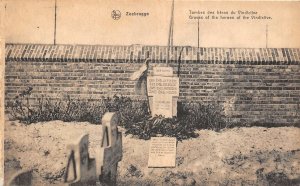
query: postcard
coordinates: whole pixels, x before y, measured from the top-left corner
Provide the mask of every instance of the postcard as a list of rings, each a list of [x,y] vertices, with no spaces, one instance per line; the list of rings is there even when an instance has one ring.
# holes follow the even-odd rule
[[[1,160],[0,185],[185,185],[299,185],[300,179],[300,9],[300,1],[238,1],[148,0],[2,0],[0,13],[1,105]]]

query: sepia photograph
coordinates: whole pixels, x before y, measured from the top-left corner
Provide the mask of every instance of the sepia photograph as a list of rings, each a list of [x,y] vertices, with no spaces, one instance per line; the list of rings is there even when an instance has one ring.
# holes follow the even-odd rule
[[[0,186],[129,186],[133,185],[150,186],[238,186],[300,186],[300,1],[240,1],[150,0],[0,0],[0,26],[1,122]]]

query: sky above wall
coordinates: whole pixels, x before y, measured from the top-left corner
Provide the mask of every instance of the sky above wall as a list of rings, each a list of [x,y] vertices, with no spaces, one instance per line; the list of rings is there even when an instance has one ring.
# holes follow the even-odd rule
[[[53,44],[55,34],[56,44],[90,44],[113,45],[129,45],[133,44],[154,45],[167,45],[171,11],[171,1],[165,0],[117,0],[113,1],[107,0],[57,0],[56,23],[56,30],[55,27],[55,0],[7,0],[5,16],[6,18],[5,28],[6,43],[34,43]],[[254,48],[266,47],[275,48],[280,47],[295,48],[300,47],[300,2],[226,2],[216,1],[212,2],[204,1],[179,1],[175,1],[174,18],[174,45],[181,45],[198,46],[198,23],[197,19],[190,19],[199,16],[203,16],[199,21],[199,43],[200,47],[228,47],[233,48],[237,47]],[[111,16],[112,10],[119,10],[121,13],[121,18],[115,21]],[[147,13],[150,15],[144,16],[133,16],[126,15],[126,12],[133,13]],[[251,19],[251,15],[272,18],[270,19]],[[250,19],[243,19],[243,14],[239,14],[238,11],[251,13],[245,15]],[[212,16],[218,16],[220,19],[212,19]],[[227,17],[234,17],[234,19],[224,19]],[[215,13],[209,15],[208,11]],[[224,12],[217,15],[218,11]],[[191,14],[191,12],[199,12]],[[211,16],[207,19],[207,15]],[[235,14],[231,13],[233,10]]]

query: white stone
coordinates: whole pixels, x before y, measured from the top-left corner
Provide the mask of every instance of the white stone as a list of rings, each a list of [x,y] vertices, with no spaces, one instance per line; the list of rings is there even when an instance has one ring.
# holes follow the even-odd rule
[[[150,141],[149,153],[148,166],[149,167],[175,167],[176,165],[176,138],[174,137],[152,137]]]

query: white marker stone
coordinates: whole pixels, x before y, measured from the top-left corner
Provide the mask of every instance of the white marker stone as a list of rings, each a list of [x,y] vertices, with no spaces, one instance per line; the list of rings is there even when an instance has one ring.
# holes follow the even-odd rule
[[[150,141],[149,153],[148,166],[149,167],[175,167],[176,159],[176,138],[174,137],[152,137]]]

